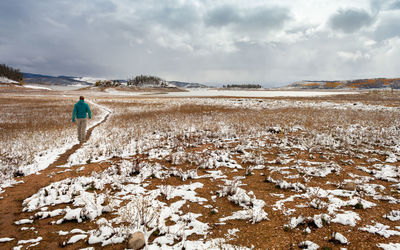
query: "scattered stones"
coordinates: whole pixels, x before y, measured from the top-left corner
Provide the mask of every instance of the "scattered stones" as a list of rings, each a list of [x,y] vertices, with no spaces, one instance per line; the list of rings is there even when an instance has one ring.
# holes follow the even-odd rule
[[[135,233],[131,235],[128,241],[128,249],[132,249],[137,250],[143,248],[145,246],[145,242],[144,235],[142,232],[135,232]]]
[[[320,246],[315,243],[311,241],[304,241],[300,243],[299,246],[300,249],[317,250],[319,247]]]
[[[348,182],[342,185],[342,189],[350,191],[355,191],[357,187],[357,185],[353,182]]]

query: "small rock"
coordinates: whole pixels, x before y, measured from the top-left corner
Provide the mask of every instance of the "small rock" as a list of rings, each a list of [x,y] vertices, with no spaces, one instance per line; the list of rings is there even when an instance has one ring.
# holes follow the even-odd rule
[[[299,246],[300,249],[317,250],[319,247],[320,249],[319,245],[316,244],[316,243],[309,241],[304,241],[300,243]]]
[[[354,183],[352,182],[348,182],[344,184],[343,183],[342,189],[350,191],[355,191],[357,187],[358,186]]]
[[[217,214],[218,213],[218,209],[214,208],[209,212],[212,214]]]
[[[132,249],[137,250],[143,248],[145,246],[145,242],[144,235],[142,232],[135,232],[135,233],[131,235],[128,241],[128,249]]]

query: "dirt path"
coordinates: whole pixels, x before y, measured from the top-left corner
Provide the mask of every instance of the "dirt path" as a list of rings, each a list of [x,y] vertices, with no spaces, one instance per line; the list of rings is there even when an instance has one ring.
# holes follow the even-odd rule
[[[75,145],[59,156],[56,161],[49,165],[50,166],[39,173],[17,178],[18,181],[23,181],[23,183],[18,184],[13,187],[6,189],[2,195],[4,199],[0,199],[0,238],[6,237],[13,238],[15,240],[4,243],[0,243],[0,249],[11,249],[17,245],[18,240],[37,239],[39,236],[44,238],[35,249],[40,248],[41,249],[51,247],[50,249],[52,249],[60,247],[58,241],[54,241],[54,237],[47,237],[50,233],[52,229],[47,225],[40,221],[36,220],[33,224],[15,225],[15,221],[22,219],[27,219],[34,214],[30,213],[22,213],[22,202],[27,198],[36,193],[39,189],[48,185],[53,182],[59,181],[63,179],[80,175],[88,174],[93,171],[98,171],[103,168],[107,167],[108,163],[96,164],[90,164],[85,166],[85,171],[80,172],[72,171],[54,175],[54,173],[63,170],[56,167],[67,163],[69,157],[80,148],[82,147],[83,143],[87,141],[96,127],[107,121],[109,113],[97,124],[89,129],[88,128],[86,140],[83,142]],[[35,227],[35,230],[21,230],[22,227]],[[28,246],[31,244],[27,244],[24,246]]]
[[[67,163],[69,157],[80,148],[82,147],[83,143],[84,143],[89,139],[91,135],[93,130],[97,127],[103,123],[108,119],[109,115],[108,113],[103,119],[103,120],[99,122],[99,123],[92,127],[87,130],[86,140],[85,141],[75,145],[59,156],[56,161],[49,165],[48,169],[63,165]]]

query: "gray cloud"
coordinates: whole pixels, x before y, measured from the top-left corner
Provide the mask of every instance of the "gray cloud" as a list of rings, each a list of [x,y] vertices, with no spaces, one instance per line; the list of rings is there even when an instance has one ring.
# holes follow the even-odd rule
[[[400,1],[394,1],[390,4],[389,9],[400,9]]]
[[[208,12],[207,15],[205,19],[205,23],[210,26],[214,26],[219,27],[228,25],[234,23],[239,22],[241,18],[238,12],[237,8],[234,7],[230,5],[226,5],[224,6],[220,6],[213,9]]]
[[[111,43],[108,43],[115,27],[109,27],[105,31],[100,23],[107,23],[107,18],[103,18],[115,11],[115,7],[110,1],[102,0],[72,4],[56,1],[6,1],[1,2],[0,8],[10,15],[0,15],[0,35],[8,40],[0,47],[3,62],[14,64],[26,71],[30,70],[36,73],[61,74],[97,74],[105,68],[97,56],[104,53]],[[93,23],[98,24],[98,29]]]
[[[400,37],[400,16],[390,16],[388,17],[384,17],[379,23],[374,33],[374,38],[379,41],[387,39],[394,37]]]
[[[200,14],[198,10],[193,5],[187,4],[181,5],[171,4],[173,5],[162,6],[164,5],[159,6],[154,10],[150,10],[149,16],[147,18],[151,19],[153,23],[156,23],[167,27],[172,30],[189,31],[195,27],[200,20]]]
[[[386,8],[387,2],[388,4],[387,0],[371,0],[370,3],[371,9],[374,14],[379,13],[382,9]]]
[[[287,8],[277,7],[266,7],[264,6],[256,8],[240,8],[230,5],[223,5],[215,8],[209,11],[206,16],[205,23],[210,26],[220,27],[227,26],[232,26],[244,32],[249,31],[253,31],[260,32],[265,31],[278,30],[282,28],[285,22],[291,19],[290,13]]]
[[[349,9],[343,10],[345,9],[340,9],[339,11],[330,17],[329,22],[330,26],[334,29],[346,33],[351,33],[355,32],[359,30],[363,27],[368,26],[373,22],[373,17],[368,14],[365,10]]]
[[[398,0],[371,0],[370,4],[371,6],[371,11],[372,9],[373,13],[377,13],[383,10],[396,10],[400,9],[400,1]]]

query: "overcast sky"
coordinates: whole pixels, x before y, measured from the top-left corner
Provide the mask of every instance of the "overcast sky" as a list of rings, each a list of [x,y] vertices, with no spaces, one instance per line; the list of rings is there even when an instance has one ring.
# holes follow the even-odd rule
[[[327,80],[381,77],[400,77],[400,0],[266,0],[262,1],[252,0],[99,0],[0,0],[0,63],[5,63],[26,72],[56,75],[86,76],[124,79],[141,74],[157,75],[165,79],[206,83],[261,83],[267,86],[278,86],[298,80]]]

